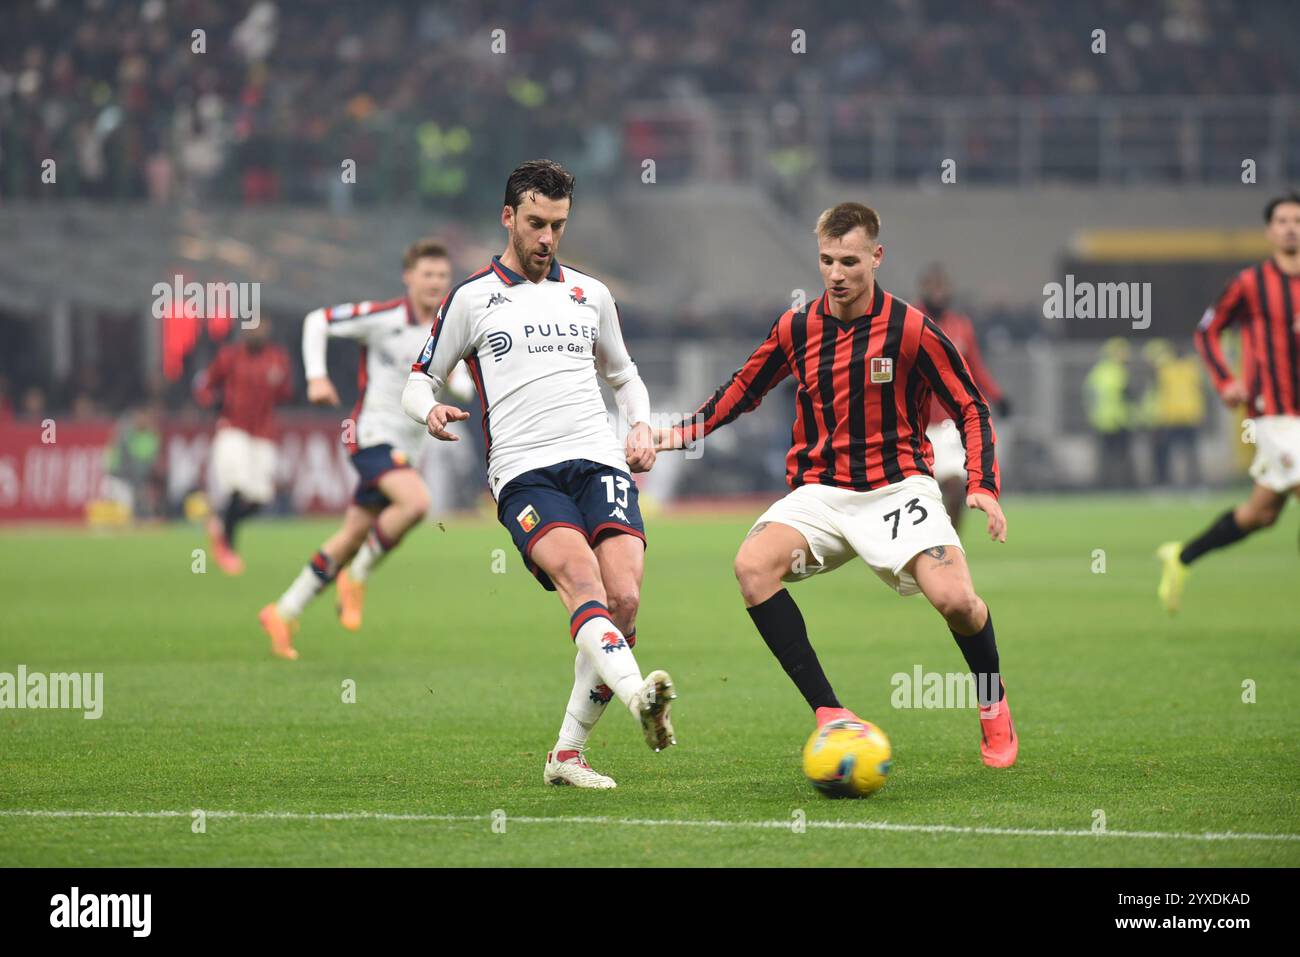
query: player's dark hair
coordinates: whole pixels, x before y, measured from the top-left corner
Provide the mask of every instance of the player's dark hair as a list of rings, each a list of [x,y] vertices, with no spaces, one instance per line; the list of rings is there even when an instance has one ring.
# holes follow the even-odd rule
[[[504,205],[517,210],[525,195],[535,193],[554,200],[572,198],[575,182],[574,176],[560,164],[548,159],[526,161],[513,171],[508,178],[505,191]]]
[[[859,227],[864,228],[869,238],[874,241],[878,238],[881,225],[880,217],[876,211],[862,204],[853,202],[844,202],[822,212],[816,223],[815,232],[819,237],[838,238]]]
[[[1266,206],[1264,210],[1264,220],[1266,224],[1270,223],[1274,212],[1278,206],[1285,204],[1293,204],[1300,205],[1300,192],[1292,190],[1287,193],[1271,200]]]
[[[422,238],[410,244],[403,255],[402,264],[403,271],[410,270],[421,258],[451,259],[445,246],[433,238]]]

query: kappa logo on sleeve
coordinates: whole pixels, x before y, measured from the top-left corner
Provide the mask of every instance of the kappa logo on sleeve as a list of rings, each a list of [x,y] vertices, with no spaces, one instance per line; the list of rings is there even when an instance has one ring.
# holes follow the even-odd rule
[[[534,507],[530,504],[523,509],[516,517],[516,521],[518,522],[525,533],[529,533],[540,524],[540,518]]]
[[[870,361],[870,381],[874,384],[879,384],[892,382],[894,377],[893,359],[888,357],[873,357]]]

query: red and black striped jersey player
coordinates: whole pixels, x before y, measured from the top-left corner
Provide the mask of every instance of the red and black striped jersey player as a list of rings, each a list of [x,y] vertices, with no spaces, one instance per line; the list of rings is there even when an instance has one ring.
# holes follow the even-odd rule
[[[1223,548],[1276,523],[1289,497],[1300,494],[1300,193],[1292,192],[1269,201],[1264,211],[1267,238],[1273,252],[1269,259],[1240,271],[1227,285],[1217,302],[1203,314],[1194,339],[1215,388],[1227,408],[1242,406],[1254,425],[1255,455],[1249,471],[1255,484],[1248,499],[1220,515],[1201,535],[1189,542],[1168,542],[1156,550],[1163,567],[1157,594],[1169,613],[1178,611],[1190,565],[1211,551]],[[1224,353],[1220,336],[1232,327],[1241,331],[1241,375],[1234,374]]]
[[[793,444],[787,456],[787,481],[792,491],[761,515],[738,550],[734,568],[748,612],[766,644],[813,709],[818,726],[837,720],[861,720],[839,703],[810,642],[802,614],[784,584],[827,572],[859,556],[881,579],[904,596],[922,592],[946,621],[975,679],[980,702],[981,752],[985,765],[1004,768],[1014,763],[1019,747],[1003,685],[991,614],[973,586],[961,543],[949,519],[933,471],[932,447],[925,434],[932,394],[946,405],[964,430],[968,479],[966,505],[987,512],[987,530],[994,541],[1005,542],[1007,524],[998,502],[999,478],[990,411],[961,355],[933,321],[915,307],[883,290],[874,278],[885,251],[879,241],[880,219],[874,210],[857,203],[843,203],[824,212],[816,224],[819,263],[826,291],[803,309],[785,311],[743,366],[685,424],[656,431],[657,450],[679,449],[757,407],[765,394],[789,375],[797,382]]]

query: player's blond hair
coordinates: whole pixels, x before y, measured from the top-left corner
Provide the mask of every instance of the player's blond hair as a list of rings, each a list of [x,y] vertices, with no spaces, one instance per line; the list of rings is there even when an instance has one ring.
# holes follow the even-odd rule
[[[854,202],[844,202],[823,211],[817,219],[815,233],[818,237],[839,238],[856,228],[862,227],[873,242],[878,238],[881,226],[880,216],[875,210],[862,204]]]

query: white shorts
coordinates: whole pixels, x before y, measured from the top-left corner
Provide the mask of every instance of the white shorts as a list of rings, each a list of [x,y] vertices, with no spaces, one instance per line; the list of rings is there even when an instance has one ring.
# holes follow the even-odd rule
[[[934,452],[934,477],[940,484],[956,478],[965,482],[967,477],[966,462],[966,454],[960,431],[955,421],[950,418],[929,426],[925,434],[932,444]]]
[[[275,445],[271,440],[252,436],[245,431],[227,426],[218,429],[211,448],[211,466],[218,496],[224,500],[237,491],[247,501],[260,504],[269,503],[274,497],[274,486],[277,458]]]
[[[801,486],[772,505],[754,524],[770,522],[786,525],[799,531],[807,541],[812,555],[807,561],[795,561],[784,580],[795,581],[834,569],[858,555],[883,581],[902,595],[914,595],[920,590],[913,576],[902,569],[920,552],[935,546],[962,546],[947,514],[937,482],[929,476],[912,476],[886,487],[866,492],[813,484]]]
[[[1257,484],[1279,493],[1285,493],[1300,486],[1300,416],[1263,416],[1255,419],[1256,454],[1249,470],[1251,476]]]

